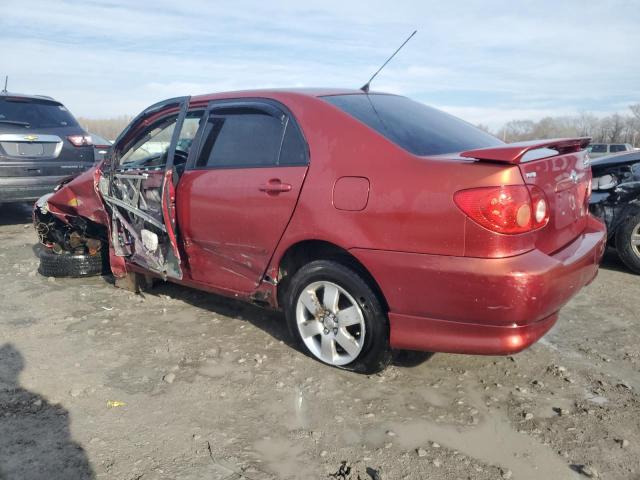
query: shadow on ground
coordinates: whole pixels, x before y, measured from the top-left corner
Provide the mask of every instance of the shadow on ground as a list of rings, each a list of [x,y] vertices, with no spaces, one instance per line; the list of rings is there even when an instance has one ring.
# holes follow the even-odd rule
[[[604,269],[625,273],[634,274],[620,259],[615,249],[608,248],[604,256],[600,266]]]
[[[24,367],[24,359],[20,352],[11,344],[6,344],[0,347],[0,480],[17,480],[21,479],[40,480],[75,480],[94,479],[94,474],[83,448],[71,439],[69,413],[61,405],[49,403],[45,398],[20,386],[19,376]]]
[[[158,282],[152,289],[143,293],[145,295],[166,295],[199,308],[225,316],[244,320],[261,329],[277,340],[281,341],[290,347],[306,353],[300,349],[292,339],[287,326],[283,313],[264,308],[248,303],[214,294],[200,291],[168,282]],[[434,354],[426,352],[398,351],[393,354],[393,365],[406,368],[416,367],[429,360]]]
[[[23,224],[27,223],[27,224],[31,223],[31,204],[27,203],[17,203],[13,204],[4,204],[0,206],[0,226]]]

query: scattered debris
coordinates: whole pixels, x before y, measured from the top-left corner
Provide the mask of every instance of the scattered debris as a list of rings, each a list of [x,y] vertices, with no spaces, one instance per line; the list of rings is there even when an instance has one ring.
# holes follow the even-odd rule
[[[366,469],[358,468],[349,465],[347,461],[342,461],[340,466],[336,472],[328,475],[331,478],[339,480],[383,480],[379,471],[370,467],[366,467]]]
[[[568,409],[559,407],[553,407],[553,411],[559,415],[557,416],[567,416],[571,413],[570,412]]]
[[[599,478],[599,474],[595,468],[587,465],[582,465],[580,468],[579,472],[589,478]]]
[[[626,439],[616,439],[615,441],[619,444],[621,448],[626,448],[629,446],[630,442]]]
[[[383,480],[379,471],[374,469],[370,467],[366,467],[366,472],[372,480]]]
[[[107,408],[115,408],[119,407],[126,406],[126,402],[115,400],[109,400],[106,402]]]
[[[329,475],[329,477],[336,479],[343,480],[350,480],[351,468],[350,464],[349,466],[347,462],[348,461],[342,461],[341,464],[338,469],[335,473]]]
[[[506,480],[511,479],[513,474],[512,475],[512,471],[509,469],[505,469],[501,468],[500,471],[501,477]]]

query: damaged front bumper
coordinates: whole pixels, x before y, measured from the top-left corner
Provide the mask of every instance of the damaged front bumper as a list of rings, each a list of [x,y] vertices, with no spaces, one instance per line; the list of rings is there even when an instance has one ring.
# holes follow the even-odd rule
[[[108,230],[102,221],[107,218],[101,203],[96,202],[96,196],[92,196],[94,170],[90,170],[75,178],[63,180],[53,191],[42,196],[35,202],[33,210],[33,224],[41,244],[58,254],[67,253],[95,255],[108,245]]]

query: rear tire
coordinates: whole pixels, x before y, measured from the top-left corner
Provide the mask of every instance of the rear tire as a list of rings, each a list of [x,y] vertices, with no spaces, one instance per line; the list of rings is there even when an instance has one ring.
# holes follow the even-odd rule
[[[620,258],[627,267],[635,273],[640,274],[640,211],[628,217],[618,228],[615,237],[616,249]]]
[[[374,373],[382,370],[390,363],[391,357],[389,345],[389,329],[387,316],[378,297],[364,279],[354,270],[334,261],[318,260],[305,265],[293,275],[287,290],[284,305],[288,326],[293,337],[306,353],[322,362],[335,367],[361,373]]]
[[[108,250],[104,248],[99,251],[95,255],[66,253],[56,254],[49,248],[42,248],[39,253],[40,263],[38,271],[41,275],[49,277],[82,277],[100,275],[109,272],[108,255]]]

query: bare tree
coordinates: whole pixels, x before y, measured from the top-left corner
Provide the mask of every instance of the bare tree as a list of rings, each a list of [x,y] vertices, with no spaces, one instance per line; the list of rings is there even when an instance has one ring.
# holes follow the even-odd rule
[[[576,131],[579,136],[592,136],[597,129],[598,128],[599,120],[596,116],[587,112],[582,112],[579,116],[575,118],[574,123]]]
[[[511,142],[527,140],[532,138],[535,126],[535,122],[528,120],[513,120],[506,123],[502,129],[495,134],[501,139]]]
[[[587,136],[591,137],[593,143],[628,143],[636,145],[640,142],[640,103],[629,107],[633,115],[625,115],[617,113],[604,117],[599,117],[584,111],[580,115],[572,116],[546,117],[536,122],[529,120],[513,120],[508,122],[494,134],[498,137],[508,142],[513,142],[537,139],[564,137],[574,137]]]
[[[624,128],[624,121],[622,116],[617,113],[608,118],[610,118],[609,143],[615,143],[620,141],[620,138]]]

